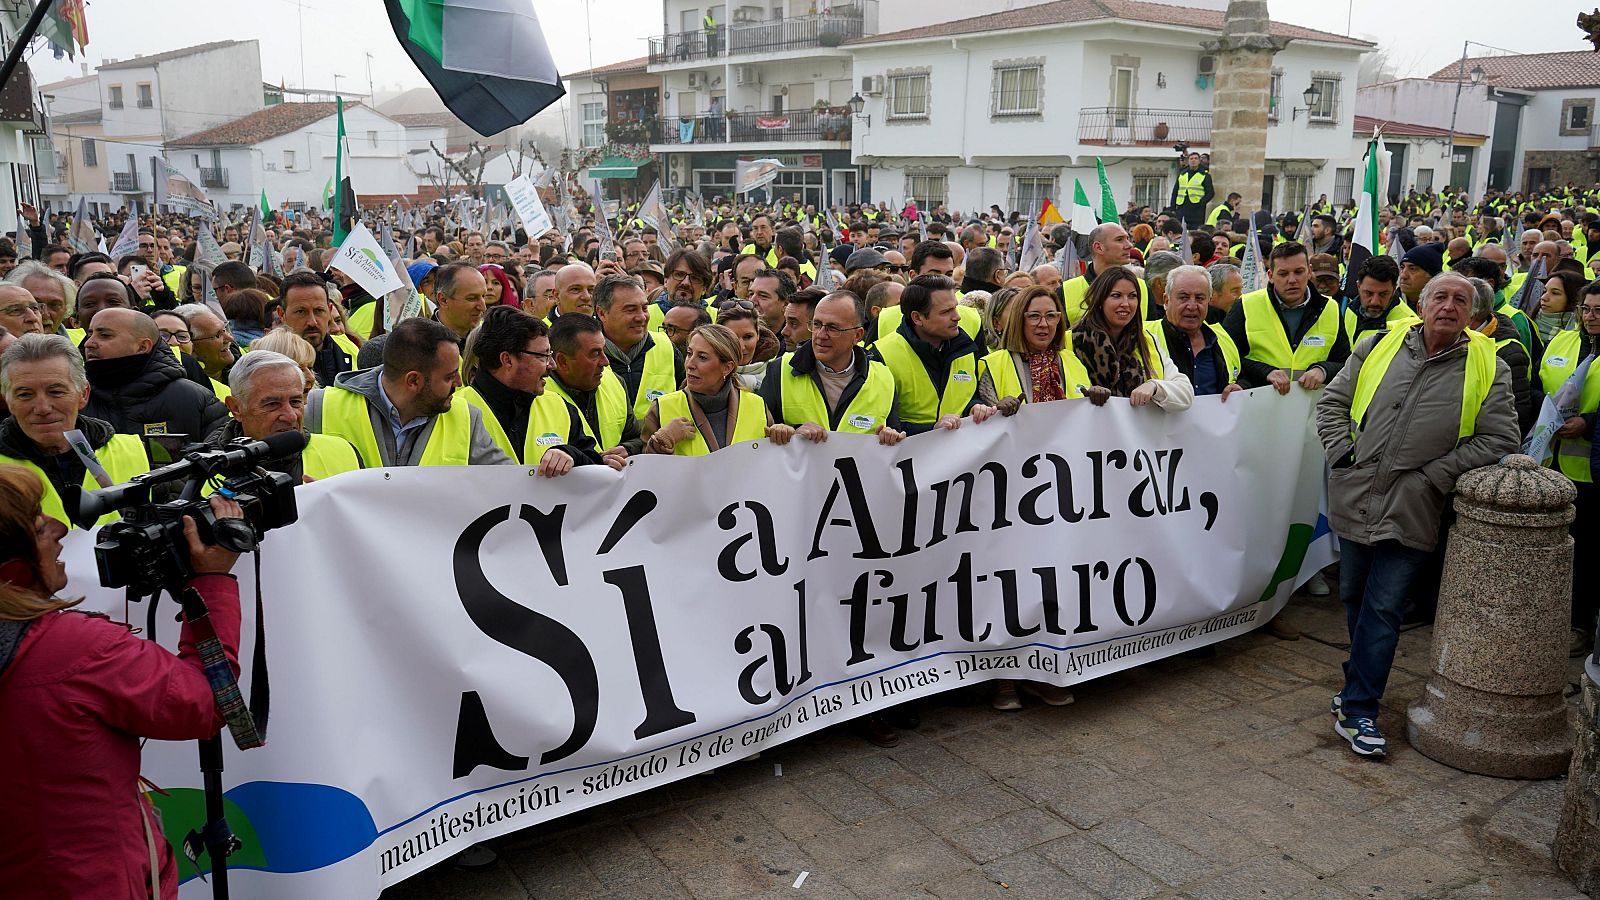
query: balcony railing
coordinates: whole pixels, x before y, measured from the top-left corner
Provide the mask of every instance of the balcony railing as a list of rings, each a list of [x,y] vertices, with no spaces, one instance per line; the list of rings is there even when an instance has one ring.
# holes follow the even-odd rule
[[[706,114],[685,119],[678,117],[664,117],[659,120],[660,144],[783,143],[850,140],[852,117],[847,113],[805,110],[778,114],[740,112],[730,116],[723,114]]]
[[[755,22],[718,22],[710,35],[702,28],[649,38],[649,64],[654,65],[790,50],[838,46],[846,40],[876,33],[877,17],[876,0],[861,0],[848,6],[836,6],[822,13]]]
[[[200,170],[202,186],[206,188],[227,188],[229,184],[228,168],[212,168],[202,167]]]
[[[1211,142],[1212,113],[1208,110],[1187,110],[1104,107],[1081,109],[1079,115],[1078,142],[1086,145],[1170,147],[1179,143],[1208,147]]]
[[[138,173],[125,173],[117,172],[112,174],[113,183],[112,190],[116,192],[140,192]]]

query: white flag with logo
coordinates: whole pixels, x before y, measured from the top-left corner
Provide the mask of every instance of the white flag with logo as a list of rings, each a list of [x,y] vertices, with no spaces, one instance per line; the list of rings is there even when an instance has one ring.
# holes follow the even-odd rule
[[[372,297],[382,297],[405,286],[383,249],[372,234],[363,223],[357,222],[336,251],[328,266],[343,272],[354,280]]]
[[[536,239],[553,228],[551,218],[539,196],[536,186],[524,174],[506,183],[505,189],[510,200],[522,221],[529,239]]]
[[[771,158],[764,158],[753,160],[736,160],[736,193],[745,193],[773,182],[783,165],[779,160]]]

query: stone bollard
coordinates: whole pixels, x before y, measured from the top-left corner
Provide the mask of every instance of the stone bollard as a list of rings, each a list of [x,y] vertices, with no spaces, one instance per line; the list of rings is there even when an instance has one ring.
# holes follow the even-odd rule
[[[1433,672],[1421,697],[1409,707],[1407,733],[1410,744],[1427,757],[1461,770],[1498,777],[1543,778],[1565,774],[1573,746],[1563,695],[1568,657],[1573,542],[1568,532],[1576,491],[1567,478],[1518,453],[1497,464],[1468,472],[1457,481],[1455,497],[1457,521],[1450,531],[1432,646]]]
[[[1554,846],[1556,863],[1571,878],[1578,889],[1592,896],[1600,896],[1600,656],[1590,656],[1583,681],[1577,749],[1573,756],[1561,820]]]

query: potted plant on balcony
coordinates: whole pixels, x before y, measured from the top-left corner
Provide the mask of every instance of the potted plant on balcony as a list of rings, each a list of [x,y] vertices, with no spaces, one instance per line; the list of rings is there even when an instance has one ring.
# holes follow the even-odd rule
[[[1170,131],[1168,123],[1164,121],[1159,121],[1154,127],[1153,131],[1154,137],[1156,141],[1166,141]]]
[[[841,45],[844,37],[840,32],[832,30],[824,30],[818,36],[818,42],[820,46],[830,48],[836,48]]]

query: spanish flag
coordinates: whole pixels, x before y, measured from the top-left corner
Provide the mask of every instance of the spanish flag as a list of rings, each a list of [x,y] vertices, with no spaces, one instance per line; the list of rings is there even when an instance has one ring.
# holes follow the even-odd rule
[[[1042,208],[1038,218],[1038,224],[1042,227],[1047,227],[1058,224],[1064,224],[1065,220],[1048,197],[1044,198]]]

